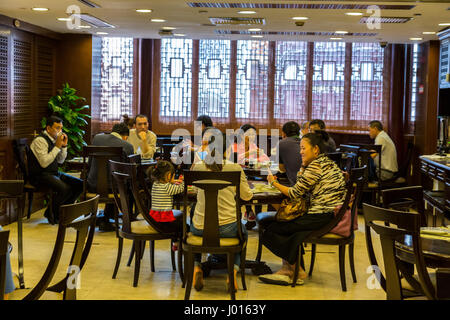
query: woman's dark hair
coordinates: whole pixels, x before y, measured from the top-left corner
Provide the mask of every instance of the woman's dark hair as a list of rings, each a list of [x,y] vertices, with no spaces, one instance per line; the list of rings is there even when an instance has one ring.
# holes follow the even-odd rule
[[[282,130],[286,135],[287,137],[298,136],[300,133],[300,127],[298,123],[294,121],[289,121],[283,125]]]
[[[134,118],[130,118],[127,113],[122,116],[123,120],[123,121],[130,129],[133,128],[133,127],[135,123],[135,119]]]
[[[201,115],[195,120],[197,121],[201,121],[204,126],[207,127],[213,127],[213,123],[211,118],[209,117],[211,116],[205,115]]]
[[[206,167],[210,170],[213,171],[218,172],[222,171],[223,167],[223,160],[226,159],[227,137],[226,135],[221,133],[222,135],[222,143],[223,144],[219,145],[216,144],[214,149],[207,153],[207,155],[204,162]],[[219,132],[221,131],[215,128],[213,128]],[[214,138],[213,140],[210,144],[216,140]],[[216,159],[216,155],[217,153],[217,157]]]
[[[161,160],[159,161],[158,161],[156,165],[147,169],[147,176],[152,178],[151,179],[154,181],[159,181],[164,177],[167,172],[169,172],[173,174],[175,171],[174,166],[169,161]]]
[[[256,132],[256,128],[253,125],[249,124],[245,124],[240,127],[240,128],[244,133],[248,131],[250,129],[254,129]]]
[[[306,139],[308,139],[309,142],[312,147],[317,146],[319,147],[320,154],[324,153],[326,148],[325,143],[329,140],[329,136],[327,132],[322,130],[318,130],[313,133],[309,133],[304,135],[301,140]]]
[[[323,120],[319,119],[314,119],[310,121],[309,126],[311,126],[315,124],[317,124],[318,125],[320,129],[324,130],[326,129],[325,122]]]
[[[123,136],[129,136],[129,130],[130,130],[128,126],[125,122],[121,122],[123,123],[118,123],[113,126],[112,131],[113,132],[115,132]]]

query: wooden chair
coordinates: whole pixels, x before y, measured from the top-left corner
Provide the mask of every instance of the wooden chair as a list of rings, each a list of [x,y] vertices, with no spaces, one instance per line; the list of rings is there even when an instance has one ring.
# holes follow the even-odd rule
[[[243,289],[246,290],[245,275],[246,241],[242,233],[242,227],[238,227],[238,234],[236,238],[220,238],[219,233],[218,200],[218,195],[219,191],[230,186],[236,188],[236,222],[241,223],[240,196],[240,172],[221,172],[199,171],[184,171],[184,178],[185,182],[184,199],[183,230],[183,244],[185,268],[186,282],[185,300],[189,300],[193,280],[194,262],[194,253],[206,253],[227,254],[227,261],[229,282],[231,287],[234,282],[234,258],[235,254],[240,254],[241,260],[240,270]],[[192,185],[205,192],[205,207],[203,236],[196,236],[187,231],[186,221],[188,214],[188,185]],[[235,290],[233,288],[230,291],[232,301],[235,300]]]
[[[407,186],[407,181],[408,173],[410,169],[411,162],[414,149],[414,145],[412,142],[408,142],[407,147],[406,153],[406,157],[403,163],[399,166],[399,170],[398,171],[391,179],[385,180],[383,181],[382,186],[383,189],[388,188],[386,189],[394,188],[403,187]]]
[[[342,152],[330,152],[325,154],[332,160],[340,167],[341,167],[342,157]]]
[[[110,160],[112,176],[112,185],[116,206],[122,213],[122,224],[118,230],[119,245],[115,268],[113,274],[113,278],[116,277],[122,254],[123,239],[128,239],[133,241],[134,245],[135,265],[133,286],[136,287],[138,283],[140,267],[140,262],[142,258],[146,241],[150,241],[150,253],[151,271],[155,272],[154,259],[154,240],[160,240],[171,239],[171,242],[177,241],[179,243],[178,260],[179,273],[183,282],[184,278],[181,259],[181,233],[171,233],[165,232],[161,226],[148,215],[149,211],[139,193],[137,182],[137,165],[133,163],[122,163]],[[143,218],[142,220],[137,220],[133,221],[130,211],[130,206],[129,201],[131,192],[137,207]],[[175,272],[174,253],[172,255],[172,267]]]
[[[28,167],[28,159],[32,151],[31,150],[28,144],[28,138],[21,138],[19,139],[14,139],[12,142],[14,155],[18,165],[19,171],[19,178],[24,180],[24,184],[23,191],[28,197],[27,219],[30,219],[34,194],[39,192],[45,194],[47,198],[47,204],[50,211],[51,216],[53,216],[52,210],[53,192],[49,189],[41,186],[38,188],[32,185],[29,180]]]
[[[94,236],[96,215],[98,206],[99,196],[82,202],[66,205],[60,207],[59,223],[57,235],[52,254],[49,262],[39,282],[31,289],[22,289],[16,290],[10,294],[10,299],[13,300],[21,299],[26,300],[37,300],[41,298],[53,300],[63,299],[64,300],[76,300],[76,291],[79,284],[77,278],[87,260]],[[49,287],[50,282],[51,282],[58,267],[63,251],[66,238],[66,233],[69,228],[74,228],[77,232],[76,239],[69,266],[67,275],[60,281]]]
[[[364,175],[365,167],[351,169],[349,181],[347,183],[347,193],[343,204],[332,221],[320,229],[313,232],[304,240],[304,243],[312,243],[311,256],[311,261],[309,271],[309,276],[312,276],[316,253],[316,244],[329,245],[334,245],[339,247],[339,266],[342,291],[346,291],[345,262],[345,249],[348,244],[349,251],[349,259],[353,282],[357,282],[354,264],[354,219],[357,219],[357,204],[361,196],[364,180]],[[350,210],[351,217],[349,234],[347,237],[329,232],[333,230],[343,218],[347,210]],[[298,275],[298,268],[300,261],[299,259],[296,265],[296,270],[294,274],[293,286],[295,286]]]
[[[427,219],[425,213],[423,195],[423,186],[411,186],[407,187],[388,189],[382,190],[383,207],[389,209],[394,209],[392,210],[411,212],[411,211],[419,213],[420,217],[420,224],[423,228],[427,226]]]
[[[370,262],[373,267],[382,288],[385,290],[388,300],[400,300],[408,297],[408,292],[402,287],[400,272],[415,291],[422,292],[429,299],[437,299],[436,291],[426,267],[423,255],[420,238],[420,233],[421,219],[419,213],[399,211],[377,207],[363,203],[363,209],[365,222],[367,246]],[[405,262],[398,258],[398,250],[395,246],[395,242],[401,240],[407,235],[411,237],[411,241],[414,254],[414,261]],[[384,264],[385,275],[383,275],[377,262],[371,239],[369,236],[372,228],[379,235],[381,244]],[[411,276],[411,262],[415,265],[418,275],[419,281],[414,277]]]
[[[6,257],[8,248],[8,244],[9,230],[4,230],[0,231],[0,300],[4,300],[4,296],[6,281]]]

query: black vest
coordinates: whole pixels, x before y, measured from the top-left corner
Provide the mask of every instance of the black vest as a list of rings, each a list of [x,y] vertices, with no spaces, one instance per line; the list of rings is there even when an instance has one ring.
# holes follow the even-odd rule
[[[56,175],[58,171],[58,163],[56,157],[55,158],[53,162],[48,166],[45,168],[41,167],[37,159],[31,149],[29,150],[28,159],[28,163],[30,179],[32,179],[39,176],[39,175],[44,174]],[[55,145],[48,136],[42,133],[37,137],[42,137],[47,141],[48,147],[48,153],[50,153],[53,149]]]

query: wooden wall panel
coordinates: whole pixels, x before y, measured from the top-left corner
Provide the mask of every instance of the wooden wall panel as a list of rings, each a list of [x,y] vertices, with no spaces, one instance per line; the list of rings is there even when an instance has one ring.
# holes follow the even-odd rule
[[[8,62],[8,47],[9,39],[8,35],[0,35],[0,138],[8,136],[9,121],[8,108],[9,104],[8,101],[9,97],[8,92],[8,77],[9,73]]]

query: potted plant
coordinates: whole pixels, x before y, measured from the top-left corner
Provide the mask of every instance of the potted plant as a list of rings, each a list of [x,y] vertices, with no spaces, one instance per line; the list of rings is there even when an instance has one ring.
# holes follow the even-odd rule
[[[62,89],[58,89],[58,94],[50,98],[48,105],[52,115],[60,117],[63,121],[63,131],[68,137],[68,155],[69,159],[80,154],[84,145],[85,147],[87,144],[84,140],[85,128],[88,124],[87,119],[91,118],[91,116],[82,112],[89,109],[89,105],[84,105],[85,98],[76,95],[76,89],[70,87],[68,83],[65,83]],[[47,119],[43,117],[41,124],[43,129],[46,127]]]

